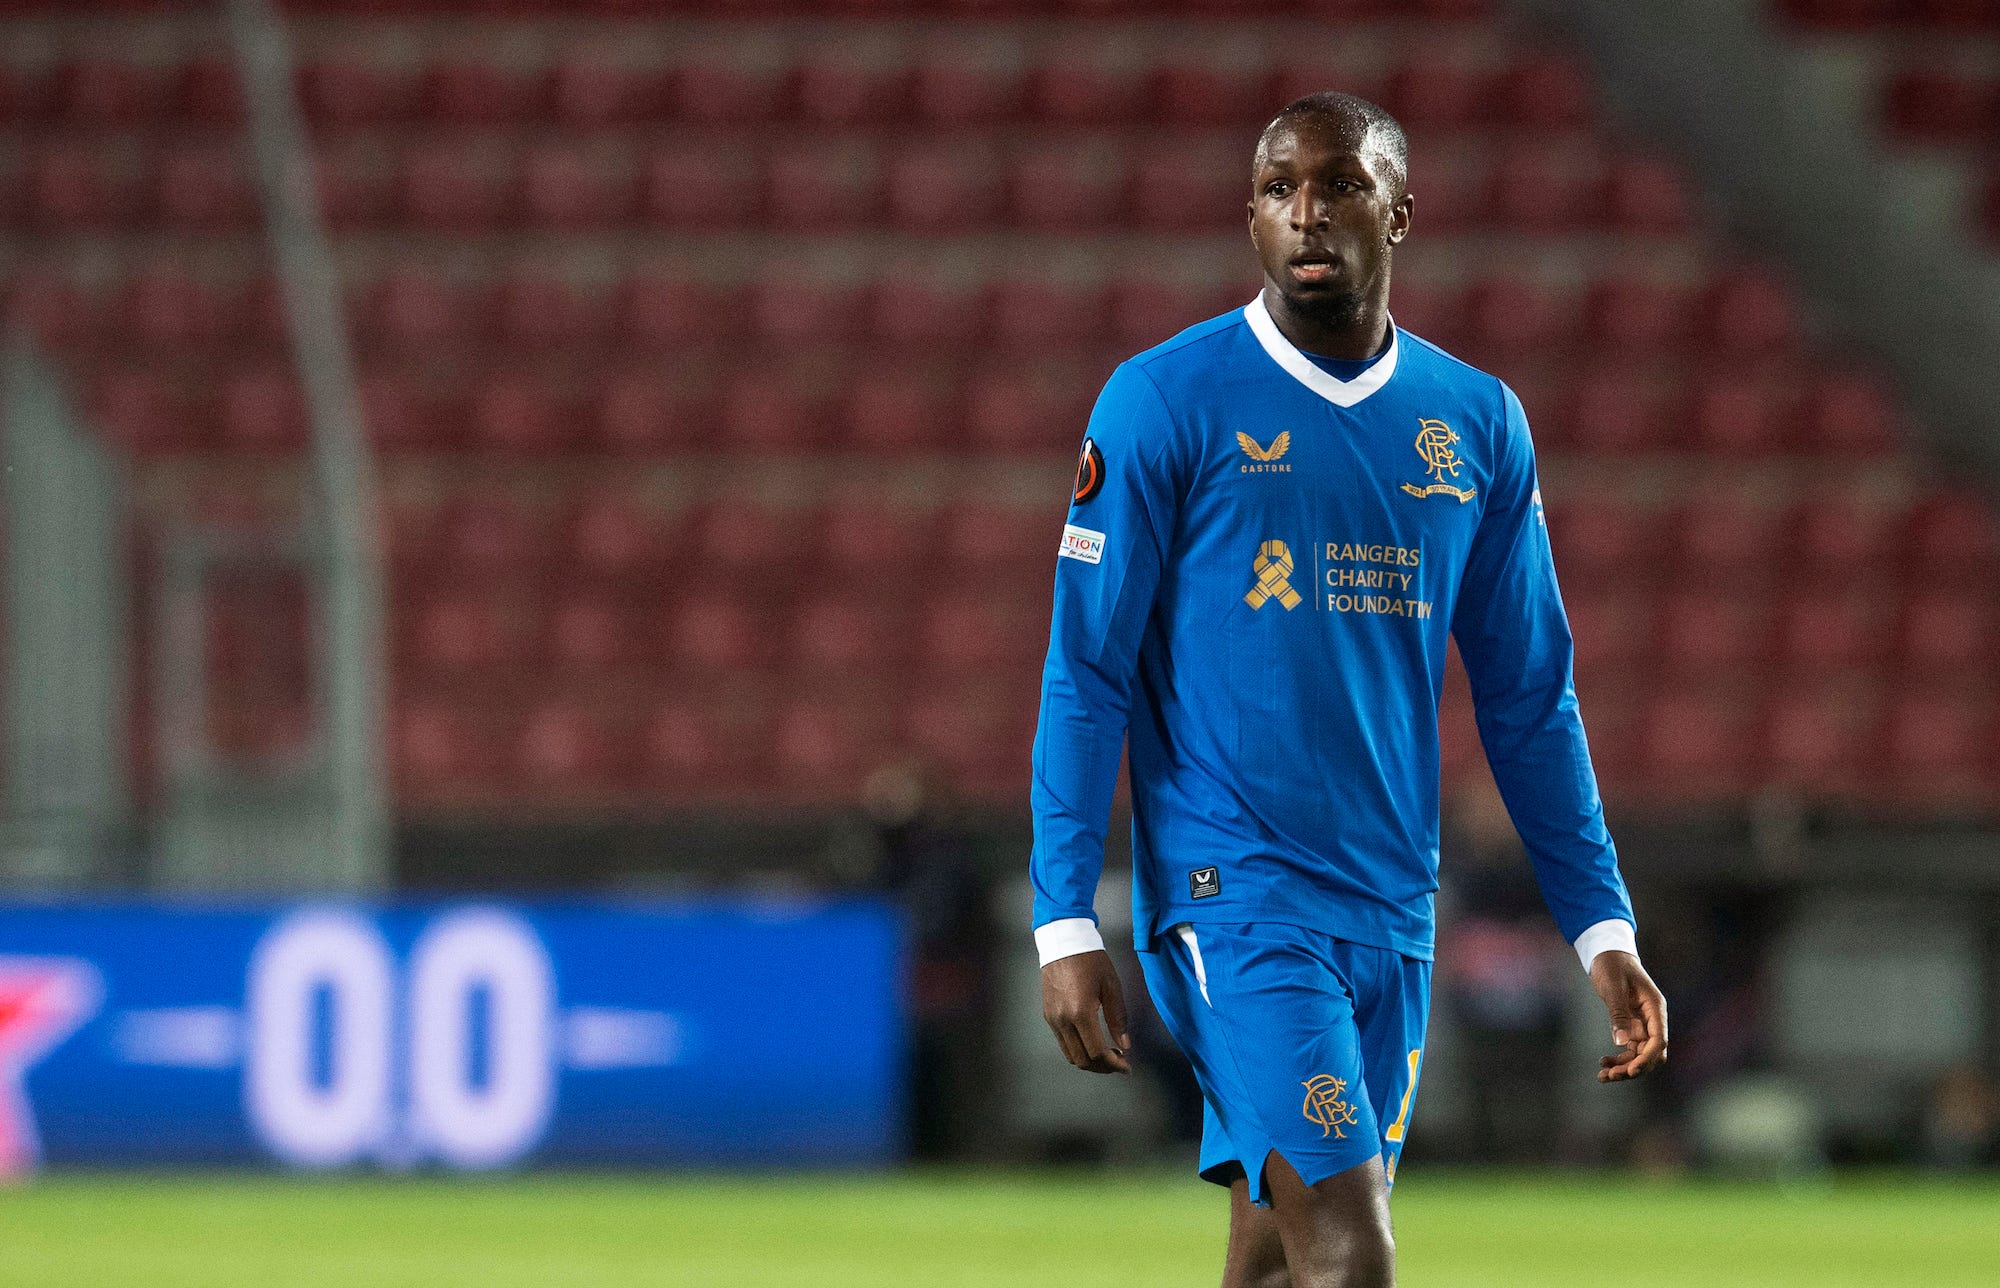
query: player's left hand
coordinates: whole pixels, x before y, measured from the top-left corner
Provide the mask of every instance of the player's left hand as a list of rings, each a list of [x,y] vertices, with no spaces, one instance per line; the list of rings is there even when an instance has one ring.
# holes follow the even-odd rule
[[[1598,1075],[1601,1084],[1631,1079],[1648,1073],[1666,1061],[1668,1045],[1667,1007],[1664,997],[1635,956],[1622,950],[1598,952],[1590,966],[1590,978],[1609,1014],[1613,1040],[1621,1049],[1620,1054],[1603,1057]]]

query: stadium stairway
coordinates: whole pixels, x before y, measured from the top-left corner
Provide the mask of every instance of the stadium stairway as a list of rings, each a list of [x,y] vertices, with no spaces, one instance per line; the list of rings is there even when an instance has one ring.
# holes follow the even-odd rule
[[[837,18],[771,4],[291,3],[325,212],[335,236],[383,485],[391,580],[394,760],[401,811],[640,812],[675,806],[848,803],[885,759],[923,755],[973,800],[1017,810],[1024,798],[1055,536],[1090,399],[1114,362],[1254,293],[1239,204],[1250,141],[1277,103],[1331,85],[1382,100],[1412,132],[1417,232],[1397,265],[1397,320],[1509,379],[1531,413],[1579,652],[1579,691],[1608,792],[1626,805],[1730,804],[1767,789],[1948,809],[1989,801],[2000,782],[2000,627],[1991,614],[2000,546],[1984,503],[1917,453],[1893,388],[1819,326],[1781,276],[1719,238],[1685,172],[1609,129],[1585,65],[1473,0],[1326,0],[1312,29],[1254,1],[851,3]],[[175,523],[263,530],[296,509],[305,422],[255,216],[235,91],[208,20],[179,5],[55,6],[11,0],[0,17],[0,258],[6,311],[58,356],[136,473],[140,546]],[[302,737],[305,607],[285,585],[218,586],[209,652],[217,744],[249,765],[281,756]],[[1443,739],[1447,785],[1482,771],[1458,677]]]

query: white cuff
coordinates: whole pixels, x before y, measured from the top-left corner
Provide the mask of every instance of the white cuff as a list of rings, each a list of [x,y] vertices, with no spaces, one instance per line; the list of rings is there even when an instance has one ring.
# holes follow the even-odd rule
[[[1635,928],[1632,923],[1621,918],[1603,920],[1590,926],[1574,940],[1574,947],[1585,970],[1589,970],[1595,957],[1602,952],[1615,950],[1627,952],[1637,957]]]
[[[1066,957],[1105,949],[1099,928],[1092,919],[1085,917],[1073,917],[1054,920],[1034,928],[1034,934],[1041,967]]]

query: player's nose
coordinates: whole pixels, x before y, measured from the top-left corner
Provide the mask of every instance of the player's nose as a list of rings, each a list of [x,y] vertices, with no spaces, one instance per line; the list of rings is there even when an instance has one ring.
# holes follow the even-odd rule
[[[1294,229],[1300,231],[1323,229],[1331,222],[1328,205],[1311,185],[1302,185],[1294,194],[1289,211],[1289,222]]]

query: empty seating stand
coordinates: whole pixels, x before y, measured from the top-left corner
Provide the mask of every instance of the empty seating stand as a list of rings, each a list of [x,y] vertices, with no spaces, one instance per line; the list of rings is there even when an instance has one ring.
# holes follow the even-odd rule
[[[1557,47],[1499,34],[1484,0],[1319,0],[1302,7],[1268,0],[569,0],[290,0],[318,198],[335,240],[368,433],[380,456],[390,585],[391,751],[401,809],[552,810],[854,800],[871,768],[920,756],[978,801],[1021,807],[1068,472],[1094,396],[1115,362],[1250,298],[1258,283],[1240,228],[1250,141],[1278,104],[1314,88],[1353,88],[1397,112],[1412,132],[1416,232],[1397,262],[1397,319],[1509,379],[1533,422],[1596,758],[1617,800],[1669,802],[1860,791],[1946,805],[2000,784],[1991,700],[2000,624],[1970,590],[2000,578],[2000,546],[1984,503],[1904,466],[1897,399],[1877,374],[1821,343],[1784,279],[1716,249],[1682,171],[1603,126],[1589,69]],[[33,36],[0,53],[0,306],[68,368],[96,425],[145,478],[150,517],[266,525],[305,451],[306,420],[250,181],[238,86],[214,51],[209,5],[8,2],[0,19]],[[255,587],[222,605],[211,644],[217,743],[242,758],[281,756],[302,737],[307,635],[293,589]],[[1886,116],[1904,136],[1966,147],[1995,137],[1993,85],[1948,69],[1912,67],[1885,88]],[[1913,24],[1987,39],[1982,6],[1935,0],[1789,0],[1787,22],[1866,35]],[[1481,771],[1463,680],[1450,682],[1443,741],[1447,790]],[[77,12],[145,19],[144,46],[96,37]]]

